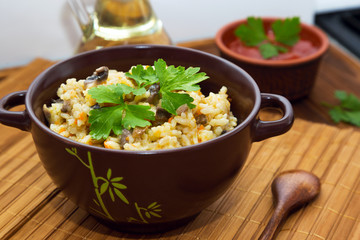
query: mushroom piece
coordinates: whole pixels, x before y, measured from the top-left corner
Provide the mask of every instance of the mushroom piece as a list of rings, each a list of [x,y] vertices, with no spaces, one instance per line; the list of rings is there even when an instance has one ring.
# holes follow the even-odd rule
[[[108,78],[109,68],[105,66],[104,66],[97,68],[93,74],[91,76],[87,77],[84,83],[86,87],[91,84],[95,83],[99,83],[106,80]]]
[[[202,114],[200,114],[196,116],[195,119],[197,124],[201,124],[203,125],[207,124],[207,119],[206,115]]]
[[[63,104],[61,110],[62,113],[67,113],[71,111],[71,106],[70,101],[63,101]]]
[[[146,131],[148,128],[149,127],[135,127],[132,132],[132,136],[135,138],[141,137],[141,135],[143,135]]]
[[[146,101],[149,103],[155,103],[157,99],[160,88],[160,84],[159,83],[155,83],[150,86],[148,90],[149,90],[150,94]]]
[[[172,116],[171,113],[170,113],[164,109],[160,107],[157,107],[155,117],[155,122],[154,120],[153,125],[158,126],[158,125],[162,125],[163,123],[167,122],[170,117]]]
[[[49,124],[51,121],[51,115],[50,111],[46,105],[44,103],[43,108],[43,112],[46,119]]]
[[[120,144],[121,148],[123,148],[125,144],[129,142],[128,138],[131,134],[131,132],[129,130],[125,129],[124,130],[123,128],[122,133],[120,137]]]
[[[63,103],[63,100],[59,98],[57,99],[51,99],[51,102],[54,103]]]
[[[179,107],[178,108],[176,111],[177,115],[180,115],[184,112],[188,111],[189,108],[187,104],[184,104]]]

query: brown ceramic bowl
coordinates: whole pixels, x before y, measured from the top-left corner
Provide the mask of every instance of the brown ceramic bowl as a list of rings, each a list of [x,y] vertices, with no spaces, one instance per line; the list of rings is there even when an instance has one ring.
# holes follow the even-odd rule
[[[217,33],[215,37],[216,44],[221,54],[221,56],[231,61],[241,67],[251,75],[257,83],[261,92],[266,92],[279,94],[291,100],[296,100],[307,96],[311,91],[314,85],[321,60],[329,46],[329,41],[327,36],[318,27],[302,23],[301,26],[300,38],[311,42],[319,50],[308,56],[296,59],[284,60],[274,60],[256,59],[239,54],[229,48],[230,44],[238,39],[234,32],[239,25],[247,22],[246,18],[228,24],[221,28]],[[271,27],[271,23],[280,18],[267,17],[263,18],[264,27],[266,31]]]
[[[70,200],[103,222],[123,231],[144,232],[163,231],[187,222],[221,196],[229,187],[241,169],[248,155],[252,142],[261,140],[284,133],[290,128],[293,122],[293,114],[291,104],[283,97],[271,94],[261,94],[254,80],[242,69],[226,60],[200,51],[172,46],[139,45],[114,47],[83,53],[56,64],[45,71],[36,78],[27,91],[15,92],[0,99],[0,123],[31,132],[40,158],[47,172],[54,182]],[[201,87],[203,92],[218,91],[222,85],[227,86],[232,100],[232,111],[241,122],[235,129],[216,138],[196,145],[169,150],[133,151],[114,150],[85,145],[60,136],[48,128],[42,109],[43,104],[47,104],[56,97],[56,89],[69,77],[84,78],[91,75],[95,68],[103,65],[122,71],[128,71],[131,66],[138,64],[151,64],[159,58],[163,58],[169,65],[198,66],[210,77]],[[276,107],[285,113],[278,121],[262,121],[257,118],[259,110],[265,107]],[[25,104],[26,111],[17,112],[7,111],[10,107]]]

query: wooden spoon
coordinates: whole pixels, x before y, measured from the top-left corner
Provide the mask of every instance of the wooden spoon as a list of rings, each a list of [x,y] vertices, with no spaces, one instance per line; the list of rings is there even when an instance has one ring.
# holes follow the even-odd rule
[[[291,211],[311,201],[319,194],[320,190],[320,182],[319,178],[311,173],[301,170],[292,170],[281,173],[274,180],[272,184],[272,190],[275,200],[276,205],[275,210],[272,216],[263,232],[259,238],[259,240],[269,240],[273,238],[280,224],[288,215]]]

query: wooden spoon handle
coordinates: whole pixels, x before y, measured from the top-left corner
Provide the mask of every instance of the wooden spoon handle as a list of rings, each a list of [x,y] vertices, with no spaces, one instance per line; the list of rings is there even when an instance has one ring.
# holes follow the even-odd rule
[[[259,240],[272,240],[281,222],[285,216],[286,215],[286,211],[281,207],[277,206],[272,216],[264,230],[258,239]]]

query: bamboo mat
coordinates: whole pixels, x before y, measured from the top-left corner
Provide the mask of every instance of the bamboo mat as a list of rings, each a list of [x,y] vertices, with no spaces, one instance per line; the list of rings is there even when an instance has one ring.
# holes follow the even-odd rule
[[[314,202],[290,216],[278,234],[277,239],[360,239],[360,147],[359,149],[360,133],[353,128],[342,129],[327,125],[296,119],[293,128],[286,134],[253,144],[247,163],[230,189],[216,202],[206,209],[194,220],[187,225],[162,234],[146,235],[125,234],[114,231],[99,223],[92,217],[69,201],[53,184],[43,168],[37,154],[30,134],[12,129],[20,138],[0,153],[0,239],[6,239],[257,239],[273,211],[273,207],[270,183],[279,172],[290,169],[303,169],[313,172],[321,179],[322,187],[320,195]],[[1,126],[0,131],[9,128]]]
[[[360,240],[360,179],[360,152],[358,148],[360,140],[360,132],[355,128],[342,125],[334,126],[314,122],[330,122],[327,113],[319,104],[323,101],[333,103],[332,89],[352,90],[358,93],[360,66],[358,61],[351,60],[348,56],[332,46],[329,53],[325,59],[315,89],[308,99],[294,104],[296,118],[293,128],[286,134],[254,144],[245,166],[230,189],[216,202],[206,209],[194,220],[185,226],[161,234],[147,235],[139,235],[119,233],[102,225],[84,211],[79,209],[62,194],[51,181],[44,169],[38,157],[30,134],[16,129],[0,125],[0,239],[170,239],[197,239],[201,240],[210,239],[257,239],[273,212],[272,197],[270,187],[271,182],[278,173],[291,169],[302,169],[311,171],[321,178],[322,188],[319,198],[311,204],[290,216],[277,235],[277,239],[331,239],[335,240],[352,239]],[[36,59],[23,68],[0,71],[0,98],[8,93],[26,89],[32,80],[42,71],[54,63],[43,59]],[[218,54],[212,40],[198,43],[192,43],[187,46]]]

